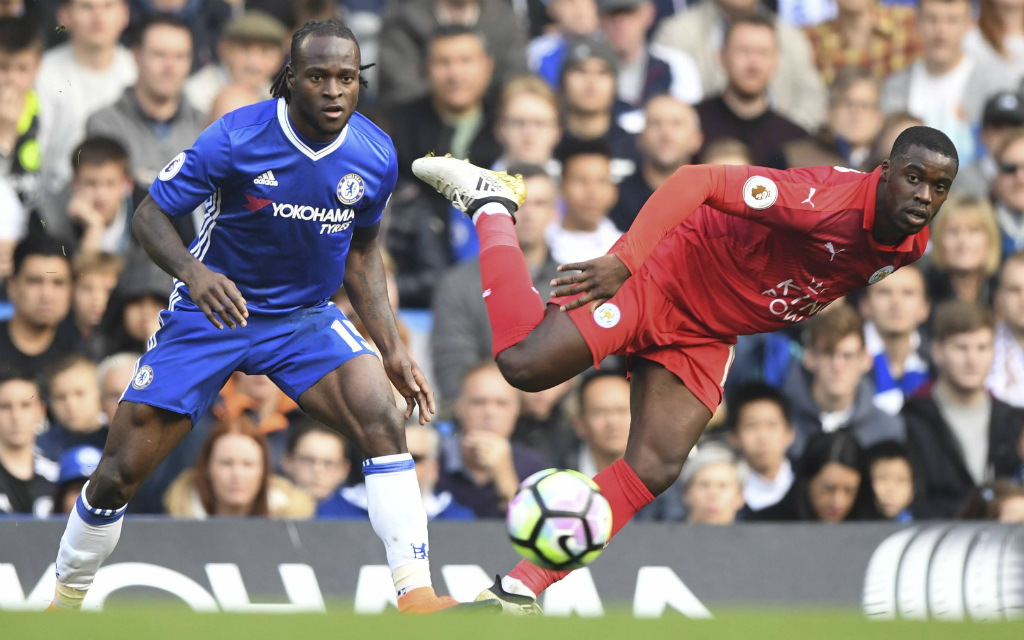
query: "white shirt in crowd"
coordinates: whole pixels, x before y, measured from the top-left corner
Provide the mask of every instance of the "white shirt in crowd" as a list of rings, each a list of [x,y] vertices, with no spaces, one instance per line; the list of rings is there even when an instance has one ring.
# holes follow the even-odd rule
[[[564,229],[560,221],[554,222],[547,228],[545,236],[552,257],[557,263],[562,264],[585,261],[604,255],[620,237],[622,233],[611,221],[606,218],[600,222],[595,230],[590,232],[582,231],[571,231]]]
[[[992,369],[986,381],[986,386],[996,398],[1014,406],[1024,408],[1024,347],[1016,339],[1006,323],[1002,322],[996,327],[994,357]]]
[[[973,161],[975,153],[975,143],[971,125],[964,107],[965,88],[975,67],[975,60],[965,55],[960,63],[950,71],[942,75],[936,76],[927,72],[923,61],[919,60],[911,65],[908,111],[923,120],[926,125],[940,130],[947,134],[954,144],[959,155],[961,164],[965,166]]]
[[[17,242],[26,234],[27,214],[22,205],[17,194],[5,178],[0,177],[0,242]]]
[[[135,84],[137,76],[137,68],[132,54],[124,47],[117,47],[111,66],[101,71],[83,67],[74,57],[69,43],[52,48],[44,54],[36,81],[36,89],[40,97],[42,114],[57,114],[52,144],[43,153],[45,188],[51,193],[58,193],[71,179],[71,156],[73,149],[84,139],[87,119],[98,110],[118,100],[126,88]]]
[[[778,503],[786,494],[794,481],[794,474],[790,461],[785,459],[774,479],[769,479],[748,468],[746,476],[746,481],[743,492],[745,503],[752,510],[757,511]]]

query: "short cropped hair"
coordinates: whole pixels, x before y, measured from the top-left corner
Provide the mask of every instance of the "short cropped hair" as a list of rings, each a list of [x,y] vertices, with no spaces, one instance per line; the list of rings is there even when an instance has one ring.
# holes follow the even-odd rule
[[[116,255],[104,252],[88,252],[79,254],[73,261],[72,266],[74,278],[76,279],[86,275],[97,273],[119,277],[124,267],[124,260]]]
[[[506,170],[509,175],[521,175],[524,180],[539,177],[546,177],[550,179],[550,175],[543,168],[538,165],[522,163],[510,165]]]
[[[511,102],[520,95],[532,95],[539,98],[551,107],[557,116],[559,112],[559,103],[558,98],[547,82],[535,75],[521,75],[508,80],[502,88],[498,98],[497,113],[499,122],[504,117]]]
[[[735,430],[742,411],[747,405],[761,401],[770,402],[776,405],[786,419],[787,426],[789,426],[789,418],[791,405],[787,397],[777,389],[762,382],[752,382],[742,386],[734,391],[730,396],[727,403],[727,426],[729,430]]]
[[[752,15],[741,16],[734,19],[729,22],[723,39],[723,47],[727,45],[735,30],[741,26],[751,26],[767,28],[772,31],[776,38],[776,42],[778,42],[778,36],[776,32],[776,24],[774,19],[768,16],[761,14],[750,14]]]
[[[44,46],[44,42],[39,30],[33,22],[26,18],[5,17],[0,19],[0,52],[11,54],[33,51],[41,55]]]
[[[57,377],[78,366],[84,365],[90,367],[94,370],[98,370],[98,366],[97,362],[85,355],[77,353],[72,353],[61,358],[46,368],[46,379],[50,384]]]
[[[957,151],[954,145],[947,135],[937,129],[922,125],[908,127],[897,138],[890,153],[890,158],[905,158],[912,148],[921,148],[933,151],[941,155],[953,159],[959,166],[959,159]]]
[[[575,140],[565,143],[559,155],[558,159],[562,164],[564,174],[571,160],[577,157],[587,155],[599,155],[611,160],[613,157],[612,149],[608,141],[602,138],[590,140]]]
[[[72,153],[70,160],[73,172],[76,176],[81,165],[98,166],[110,163],[116,163],[122,167],[127,176],[130,172],[130,157],[124,146],[118,141],[112,138],[103,136],[96,136],[85,139],[77,145]]]
[[[848,305],[842,304],[837,308],[814,316],[809,322],[805,332],[805,346],[818,352],[826,354],[834,352],[839,342],[851,335],[857,336],[863,347],[864,339],[863,320],[859,314]]]
[[[894,440],[887,440],[874,445],[869,448],[864,452],[865,464],[866,470],[870,471],[871,467],[878,461],[885,460],[903,459],[909,463],[909,455],[907,447],[901,442]]]
[[[53,257],[59,257],[71,264],[62,243],[49,236],[41,233],[30,233],[26,238],[19,242],[15,249],[13,259],[13,275],[18,276],[27,258],[32,256]]]
[[[959,334],[970,333],[983,329],[994,330],[995,325],[993,313],[989,308],[974,302],[959,300],[952,300],[941,304],[935,312],[934,323],[934,336],[936,342],[943,342]]]

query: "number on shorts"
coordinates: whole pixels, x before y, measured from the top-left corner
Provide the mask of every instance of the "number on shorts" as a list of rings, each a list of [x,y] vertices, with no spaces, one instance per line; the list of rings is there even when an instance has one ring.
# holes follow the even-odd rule
[[[345,320],[343,324],[347,326],[349,330],[347,330],[340,320],[335,320],[331,326],[348,345],[352,350],[355,353],[363,350],[363,346],[352,336],[357,333],[350,321]]]

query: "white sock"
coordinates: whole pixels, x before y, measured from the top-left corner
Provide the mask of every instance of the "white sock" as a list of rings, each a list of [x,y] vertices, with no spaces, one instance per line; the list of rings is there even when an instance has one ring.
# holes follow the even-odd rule
[[[363,462],[363,470],[368,499],[369,516],[374,531],[384,543],[396,590],[399,596],[413,589],[431,585],[427,528],[427,519],[411,455],[407,453],[370,458]]]
[[[522,581],[507,575],[501,579],[501,585],[504,590],[509,593],[518,595],[527,596],[536,600],[537,595],[522,582]]]
[[[499,202],[489,202],[480,206],[474,213],[471,219],[474,224],[476,224],[481,214],[486,214],[490,215],[495,214],[503,214],[512,217],[506,206],[505,206]]]
[[[120,535],[125,507],[118,509],[98,509],[90,506],[85,496],[88,481],[83,489],[69,518],[66,530],[61,540],[56,563],[57,584],[53,605],[63,609],[80,609],[86,591],[92,584],[99,567],[114,550]]]

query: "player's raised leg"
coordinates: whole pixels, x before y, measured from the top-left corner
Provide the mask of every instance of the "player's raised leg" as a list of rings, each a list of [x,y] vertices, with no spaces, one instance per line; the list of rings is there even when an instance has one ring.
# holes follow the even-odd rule
[[[122,402],[112,420],[104,452],[96,470],[83,489],[71,514],[59,548],[56,565],[57,583],[51,609],[79,610],[100,566],[115,548],[121,532],[122,520],[127,503],[151,472],[191,429],[190,416],[131,402]]]
[[[396,407],[390,384],[380,361],[366,348],[367,357],[352,357],[299,396],[299,404],[310,415],[348,437],[360,447],[366,457],[363,466],[371,525],[384,544],[398,599],[399,610],[418,613],[434,611],[456,605],[454,599],[437,597],[432,587],[429,566],[427,519],[415,473],[413,460],[406,448],[403,413]]]
[[[612,508],[612,535],[617,534],[636,513],[669,487],[679,475],[686,458],[710,419],[711,412],[682,382],[676,375],[655,362],[638,358],[634,362],[631,380],[631,428],[626,452],[623,458],[597,474],[594,479]],[[570,573],[543,569],[523,560],[504,578],[480,595],[478,600],[499,600],[506,612],[523,615],[537,612],[534,599],[546,588]]]
[[[547,389],[580,373],[593,364],[591,352],[572,320],[552,306],[545,312],[545,303],[535,289],[514,229],[514,213],[527,196],[521,177],[490,171],[451,157],[428,157],[413,161],[413,172],[448,198],[457,207],[471,216],[479,234],[482,287],[493,334],[492,345],[494,356],[504,376],[513,386],[528,391]]]

